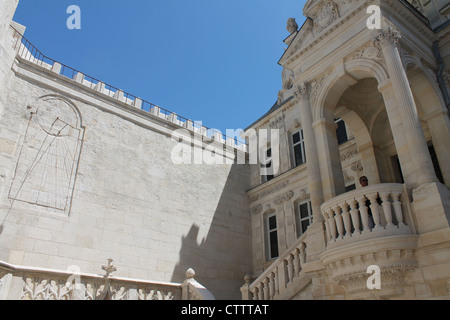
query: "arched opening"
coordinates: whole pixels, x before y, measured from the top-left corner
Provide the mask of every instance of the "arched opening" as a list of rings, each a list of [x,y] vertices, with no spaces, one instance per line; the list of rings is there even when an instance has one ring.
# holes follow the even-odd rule
[[[391,159],[396,157],[396,149],[383,96],[379,91],[379,85],[384,82],[387,78],[383,68],[375,62],[366,60],[358,62],[353,61],[345,65],[346,74],[341,75],[333,74],[323,85],[315,105],[315,127],[319,150],[324,157],[321,157],[321,169],[325,201],[347,191],[346,180],[351,179],[360,187],[358,180],[362,175],[368,176],[371,184],[390,182],[401,182],[396,180],[397,176],[401,177],[401,171],[397,172],[400,168],[393,165]],[[350,144],[356,145],[356,151],[352,150],[349,156],[342,154],[345,147],[339,145],[335,131],[337,126],[328,126],[337,118],[342,119],[349,128],[354,139]],[[346,158],[354,158],[350,162],[343,163]]]
[[[438,85],[435,80],[434,74],[429,74],[428,70],[410,62],[407,66],[407,75],[416,104],[418,113],[429,149],[436,175],[439,181],[445,185],[450,186],[450,167],[446,164],[450,163],[450,118],[444,101],[440,93]]]

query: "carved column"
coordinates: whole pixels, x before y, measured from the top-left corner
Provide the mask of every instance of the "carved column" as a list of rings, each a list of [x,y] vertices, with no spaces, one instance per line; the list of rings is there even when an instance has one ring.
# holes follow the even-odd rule
[[[432,164],[426,141],[418,114],[417,109],[407,76],[402,64],[401,57],[397,46],[401,37],[398,31],[391,27],[389,27],[384,30],[380,30],[378,36],[374,39],[377,46],[382,50],[386,63],[391,82],[394,98],[401,117],[402,128],[413,166],[413,170],[416,175],[416,179],[415,184],[420,185],[431,182],[436,182],[437,180]],[[396,138],[396,145],[399,149],[399,142]],[[387,105],[387,112],[392,111]],[[401,162],[402,157],[399,156]]]
[[[322,183],[322,178],[318,153],[318,146],[314,129],[312,124],[313,120],[310,99],[310,88],[309,84],[304,84],[295,91],[296,106],[298,106],[300,114],[305,143],[306,162],[311,203],[313,212],[313,223],[309,226],[308,231],[307,244],[308,242],[307,253],[310,261],[318,259],[320,255],[326,248],[326,240],[324,218],[321,212],[320,207],[324,201],[324,197]]]
[[[316,139],[312,125],[313,121],[310,100],[310,89],[309,84],[305,84],[300,86],[295,93],[296,104],[299,107],[301,120],[305,143],[306,162],[308,175],[308,179],[314,222],[320,222],[324,221],[320,208],[320,207],[324,200],[323,198],[322,185]]]

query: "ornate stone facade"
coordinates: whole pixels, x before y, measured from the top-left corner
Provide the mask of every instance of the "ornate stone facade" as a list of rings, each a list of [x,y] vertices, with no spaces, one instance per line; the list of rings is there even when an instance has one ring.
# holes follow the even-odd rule
[[[252,156],[249,147],[217,135],[208,136],[208,129],[76,71],[73,78],[63,76],[61,63],[32,56],[29,44],[22,35],[24,27],[10,21],[18,1],[1,1],[0,47],[0,112],[0,293],[1,299],[57,300],[82,299],[142,300],[201,299],[279,299],[447,299],[450,274],[450,191],[450,117],[444,88],[450,72],[448,9],[442,1],[381,1],[381,30],[367,28],[369,1],[308,0],[303,10],[307,19],[300,30],[294,18],[288,19],[286,50],[278,63],[283,67],[281,88],[276,103],[265,116],[248,127],[246,131],[278,130],[278,146],[267,140],[257,151],[268,152],[267,147],[278,148],[280,170],[271,177],[261,175],[261,164],[177,165],[170,161],[170,151],[180,142],[170,138],[173,131],[182,129],[185,136],[200,135],[216,145],[231,147],[219,158],[232,161],[236,155]],[[373,267],[378,267],[381,289],[371,289],[366,282]],[[106,275],[96,275],[99,264],[112,257],[102,268]],[[77,265],[83,272],[67,272],[67,265]],[[368,186],[359,183],[362,176],[368,178]],[[205,140],[195,146],[207,150]],[[191,267],[198,271],[199,284]]]

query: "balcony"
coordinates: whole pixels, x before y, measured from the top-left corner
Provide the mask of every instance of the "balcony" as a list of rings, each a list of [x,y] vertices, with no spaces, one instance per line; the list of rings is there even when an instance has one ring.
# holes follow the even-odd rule
[[[310,285],[313,278],[319,275],[331,279],[345,290],[337,292],[337,297],[349,299],[388,298],[403,294],[407,274],[416,268],[415,250],[417,246],[417,237],[412,215],[408,190],[402,184],[381,184],[367,187],[340,195],[324,203],[321,207],[325,228],[325,244],[324,249],[315,260],[309,256],[313,240],[310,236],[310,229],[290,248],[280,255],[256,280],[246,277],[246,283],[241,289],[243,300],[270,300],[298,298],[303,299],[314,299],[314,293]],[[367,288],[368,266],[380,266],[382,289],[374,291]]]
[[[327,234],[327,248],[331,249],[347,244],[370,239],[398,235],[406,235],[414,233],[408,193],[404,186],[400,184],[380,184],[367,187],[340,195],[324,203],[321,207],[321,211],[324,218]]]
[[[374,293],[379,298],[387,298],[402,294],[407,274],[415,269],[416,263],[414,251],[417,246],[417,237],[411,210],[409,194],[404,185],[398,184],[379,184],[360,189],[340,195],[324,203],[321,208],[326,230],[326,251],[321,254],[320,258],[327,273],[336,282],[344,287],[349,298],[354,299],[373,298]],[[375,265],[381,268],[381,276],[382,290],[377,290],[375,293],[367,288],[368,268]]]

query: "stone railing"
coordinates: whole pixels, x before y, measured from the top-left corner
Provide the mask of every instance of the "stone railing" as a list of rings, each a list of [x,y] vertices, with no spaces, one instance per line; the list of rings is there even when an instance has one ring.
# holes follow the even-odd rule
[[[328,248],[334,247],[352,242],[385,236],[410,234],[414,232],[412,221],[408,194],[404,186],[400,184],[379,184],[360,189],[340,195],[326,202],[321,206],[321,210],[324,220],[327,233]]]
[[[254,281],[251,284],[251,276],[246,276],[245,279],[246,283],[241,288],[242,296],[243,300],[271,300],[276,299],[277,296],[282,297],[288,286],[301,277],[303,265],[305,264],[307,259],[306,254],[306,250],[305,235],[302,235],[294,246],[287,250],[285,254],[279,258]]]
[[[214,300],[214,296],[205,288],[192,278],[195,274],[192,269],[187,270],[187,278],[182,284],[176,283],[149,281],[110,276],[116,270],[111,263],[110,259],[108,265],[101,267],[107,272],[104,276],[93,274],[81,273],[75,266],[69,267],[67,271],[17,266],[0,261],[0,300]]]

